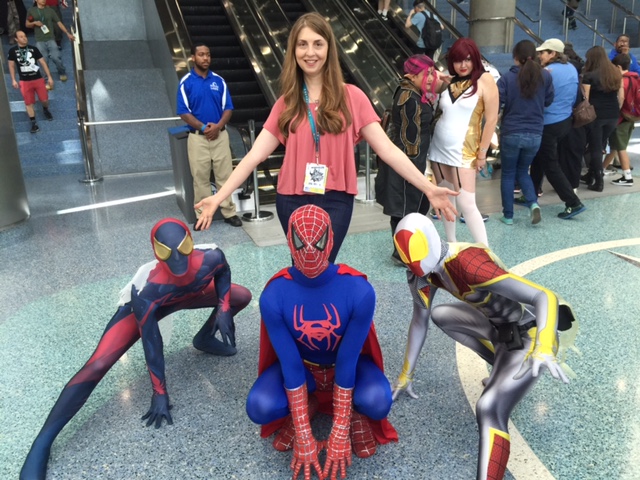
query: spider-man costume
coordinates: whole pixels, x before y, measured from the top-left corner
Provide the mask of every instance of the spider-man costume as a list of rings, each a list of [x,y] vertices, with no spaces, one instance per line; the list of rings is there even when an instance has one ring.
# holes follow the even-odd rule
[[[233,317],[249,303],[252,294],[246,288],[231,283],[230,269],[222,251],[212,244],[194,247],[190,232],[184,223],[175,219],[163,219],[154,226],[151,232],[151,242],[157,259],[142,266],[131,281],[121,292],[119,307],[107,326],[92,356],[64,388],[32,446],[21,470],[20,480],[44,479],[52,443],[62,429],[82,407],[96,386],[113,365],[138,339],[142,338],[146,363],[151,378],[153,393],[150,410],[141,418],[147,421],[147,427],[153,423],[159,429],[163,419],[172,424],[169,399],[166,388],[163,344],[158,322],[167,315],[183,309],[216,307],[193,340],[194,347],[205,352],[221,355],[235,355],[235,329]],[[219,331],[223,341],[218,340],[214,335]]]
[[[294,480],[303,469],[305,479],[310,479],[312,467],[320,478],[336,478],[339,470],[344,479],[347,466],[351,464],[351,449],[361,458],[374,454],[377,446],[397,439],[397,434],[386,418],[392,403],[391,390],[382,368],[382,357],[372,321],[375,307],[375,292],[364,275],[345,265],[333,265],[327,261],[333,241],[330,220],[326,212],[315,205],[306,205],[295,210],[289,221],[288,238],[294,266],[281,271],[268,282],[259,300],[262,318],[259,375],[247,398],[247,412],[252,421],[262,425],[263,438],[278,430],[273,447],[282,451],[293,448],[292,470]],[[318,461],[318,454],[326,445],[314,439],[310,425],[311,418],[317,410],[333,415],[333,424],[327,444],[327,459],[322,470]]]
[[[563,302],[554,292],[507,271],[501,261],[488,248],[478,245],[442,242],[431,220],[422,215],[414,213],[406,216],[397,226],[394,240],[401,258],[408,267],[407,276],[413,299],[413,316],[410,327],[403,369],[394,388],[394,399],[402,389],[416,399],[412,383],[418,356],[426,338],[429,315],[435,324],[456,341],[472,349],[493,367],[485,388],[476,406],[476,415],[480,434],[477,479],[502,480],[506,469],[510,448],[508,421],[513,408],[533,386],[542,367],[547,367],[553,377],[568,384],[569,380],[556,360],[558,345],[558,331],[577,327],[577,322],[569,305]],[[442,305],[430,309],[437,289],[444,289],[462,302]]]

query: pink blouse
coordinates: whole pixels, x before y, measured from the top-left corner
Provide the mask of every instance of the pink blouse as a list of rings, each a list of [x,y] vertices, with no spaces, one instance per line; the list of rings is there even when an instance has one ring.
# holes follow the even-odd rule
[[[380,120],[367,96],[357,86],[345,84],[347,105],[352,116],[352,123],[344,132],[337,134],[324,134],[320,136],[319,163],[328,166],[327,190],[342,191],[353,195],[357,195],[357,175],[355,162],[354,147],[361,139],[360,130],[365,126]],[[306,115],[294,134],[290,132],[286,140],[278,128],[278,120],[285,107],[284,100],[281,96],[273,107],[263,127],[276,137],[285,147],[285,155],[278,179],[278,193],[288,195],[305,195],[309,193],[303,191],[306,163],[315,163],[315,147],[310,124]],[[316,120],[315,104],[310,105],[314,120]]]

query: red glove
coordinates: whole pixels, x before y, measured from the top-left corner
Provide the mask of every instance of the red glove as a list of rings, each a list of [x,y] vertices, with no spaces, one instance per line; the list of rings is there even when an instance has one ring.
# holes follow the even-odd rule
[[[331,480],[336,480],[338,469],[339,467],[342,479],[346,478],[346,467],[352,464],[350,433],[350,423],[352,412],[353,389],[345,389],[335,384],[333,391],[333,426],[327,444],[327,456],[323,472],[323,474],[326,478],[331,473]]]
[[[293,448],[293,457],[290,466],[293,471],[293,475],[292,480],[296,480],[301,469],[304,467],[304,480],[311,480],[311,466],[313,466],[320,480],[324,479],[318,458],[318,453],[322,448],[320,443],[314,438],[311,427],[308,409],[308,392],[306,383],[294,390],[286,390],[287,397],[295,431],[295,436]]]

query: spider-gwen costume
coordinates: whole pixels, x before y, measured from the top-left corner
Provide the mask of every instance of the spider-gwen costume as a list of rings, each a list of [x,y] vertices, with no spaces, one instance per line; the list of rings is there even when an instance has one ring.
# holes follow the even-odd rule
[[[121,356],[141,337],[147,366],[152,381],[153,393],[150,410],[141,419],[148,419],[147,426],[155,422],[156,429],[160,427],[163,419],[172,424],[169,399],[166,387],[163,345],[158,323],[164,317],[179,310],[215,307],[207,321],[193,339],[194,347],[205,352],[221,355],[235,355],[235,330],[233,317],[249,303],[252,294],[246,288],[231,283],[231,274],[223,252],[214,245],[194,246],[190,232],[184,223],[175,219],[163,219],[154,226],[151,232],[151,242],[157,259],[142,266],[128,285],[121,291],[119,307],[106,328],[92,356],[64,388],[32,446],[20,474],[20,480],[44,479],[52,444],[61,430],[81,408],[99,382]],[[219,331],[224,341],[218,340],[214,335]]]
[[[294,265],[281,271],[270,280],[259,299],[263,324],[261,334],[259,377],[254,384],[247,399],[247,413],[253,422],[263,425],[262,436],[267,436],[278,430],[273,446],[281,452],[293,448],[292,470],[294,480],[303,469],[305,479],[309,479],[313,467],[320,478],[336,478],[339,470],[344,479],[347,466],[351,464],[351,452],[362,458],[374,455],[377,445],[397,440],[397,434],[386,418],[392,404],[391,389],[382,369],[382,358],[372,321],[375,307],[375,292],[363,274],[345,265],[335,265],[327,261],[334,241],[329,215],[317,206],[307,205],[296,209],[290,217],[287,237]],[[327,443],[318,442],[312,434],[310,421],[316,410],[333,415],[333,425]],[[326,445],[327,458],[322,471],[317,456]]]
[[[557,330],[566,330],[577,325],[571,308],[550,290],[509,272],[492,251],[482,245],[442,242],[431,220],[420,214],[409,214],[397,226],[394,241],[403,261],[409,268],[407,275],[413,301],[413,316],[410,327],[403,369],[394,388],[394,399],[402,389],[415,398],[412,381],[418,357],[427,335],[429,315],[435,324],[456,341],[472,349],[493,367],[485,388],[476,406],[476,415],[480,434],[477,479],[502,479],[506,469],[510,448],[508,421],[513,408],[533,386],[542,367],[547,367],[553,377],[568,384],[569,380],[556,360],[558,345]],[[440,288],[446,290],[462,302],[431,307],[436,291]]]

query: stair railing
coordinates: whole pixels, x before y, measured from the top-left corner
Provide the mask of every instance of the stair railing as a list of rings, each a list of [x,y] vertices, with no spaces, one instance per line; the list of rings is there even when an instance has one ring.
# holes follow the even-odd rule
[[[610,33],[616,32],[616,27],[618,10],[625,14],[623,21],[623,27],[621,33],[626,35],[627,21],[628,19],[632,19],[639,23],[638,24],[640,29],[640,17],[634,13],[635,4],[634,0],[632,1],[632,5],[630,10],[616,1],[614,0],[609,0],[613,7],[611,23],[610,28]]]
[[[75,84],[77,117],[85,170],[85,177],[79,181],[90,184],[101,181],[102,177],[96,170],[92,146],[91,133],[86,122],[87,103],[84,73],[84,52],[82,42],[82,32],[78,6],[78,2],[74,2],[72,18],[72,28],[75,39],[72,43]]]

